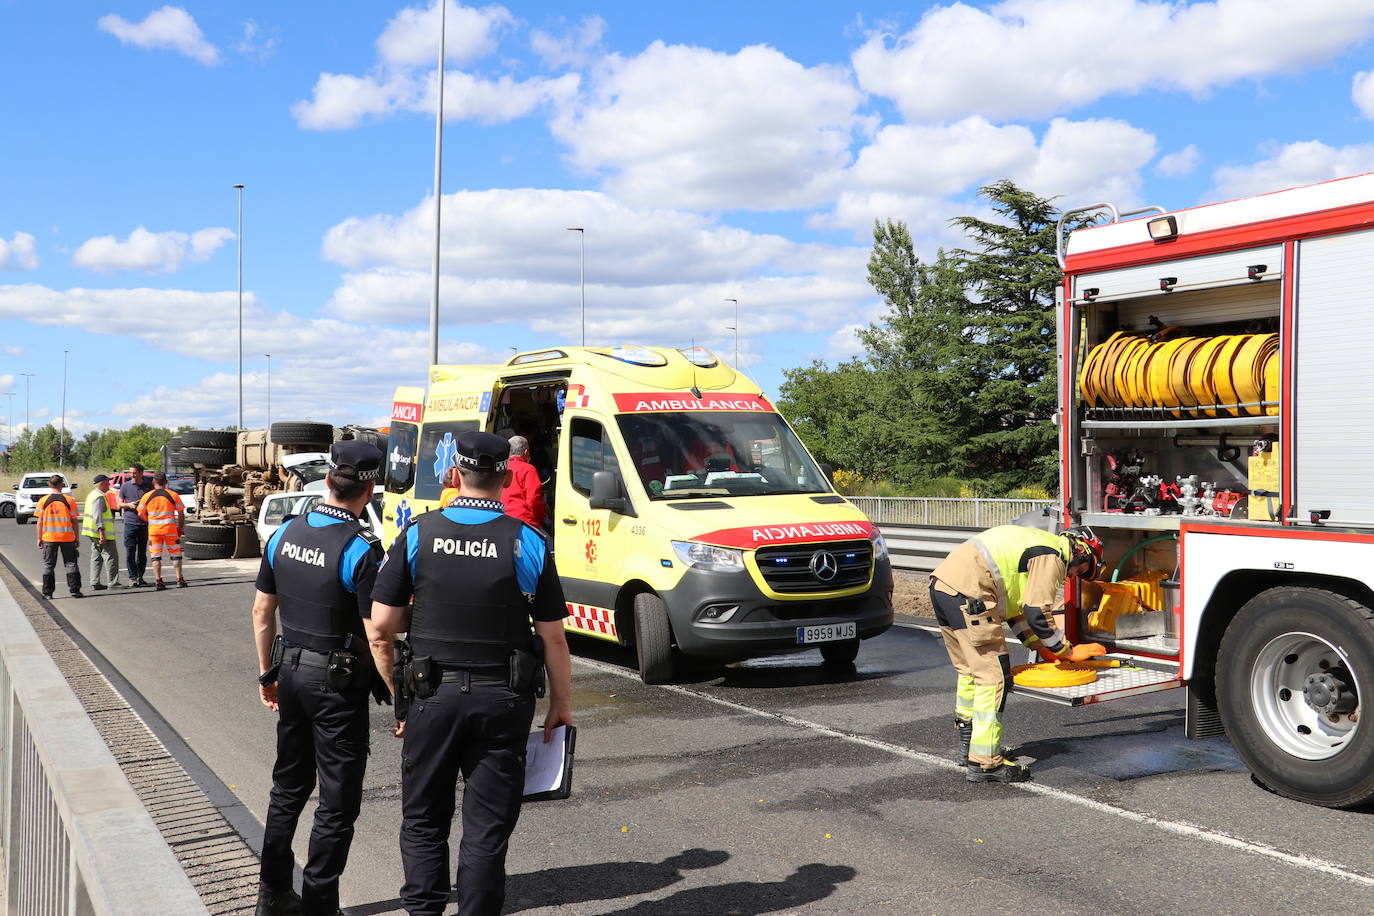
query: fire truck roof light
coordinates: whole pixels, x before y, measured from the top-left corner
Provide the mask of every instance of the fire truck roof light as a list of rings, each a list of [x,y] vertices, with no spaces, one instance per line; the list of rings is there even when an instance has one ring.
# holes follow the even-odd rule
[[[1155,241],[1170,240],[1178,235],[1177,219],[1172,214],[1148,220],[1147,228],[1150,238]]]

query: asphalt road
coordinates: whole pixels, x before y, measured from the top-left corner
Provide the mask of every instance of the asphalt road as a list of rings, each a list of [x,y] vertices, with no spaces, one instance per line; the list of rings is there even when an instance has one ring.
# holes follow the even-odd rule
[[[894,914],[1089,913],[1374,913],[1374,816],[1314,808],[1275,797],[1253,783],[1223,738],[1190,743],[1182,735],[1182,692],[1173,691],[1073,710],[1014,696],[1008,706],[1009,739],[1035,760],[1036,781],[1020,786],[968,785],[953,765],[952,676],[937,636],[902,626],[864,645],[856,671],[836,675],[812,652],[693,672],[664,688],[639,683],[631,654],[600,643],[575,642],[574,701],[580,729],[573,799],[527,805],[511,847],[507,912],[535,914],[720,914],[889,912]],[[266,809],[273,749],[273,716],[257,703],[249,618],[254,561],[188,562],[189,590],[88,593],[84,600],[56,599],[55,608],[130,682],[242,804],[238,819],[249,833]],[[365,801],[343,890],[343,903],[356,916],[393,912],[401,877],[397,848],[399,748],[376,712]],[[0,523],[0,549],[31,580],[39,573],[34,531]]]

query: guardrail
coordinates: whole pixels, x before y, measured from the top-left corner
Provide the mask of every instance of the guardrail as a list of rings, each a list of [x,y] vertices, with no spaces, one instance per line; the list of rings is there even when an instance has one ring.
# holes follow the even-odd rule
[[[1013,522],[1019,515],[1053,505],[1050,500],[960,498],[884,497],[846,497],[876,524],[916,525],[943,528],[963,527],[980,529]]]
[[[888,547],[890,562],[894,568],[920,572],[931,572],[951,550],[969,537],[972,531],[968,529],[948,529],[890,525],[878,526]]]
[[[183,916],[208,912],[77,698],[11,595],[0,585],[0,866],[0,888],[6,913],[21,916]]]

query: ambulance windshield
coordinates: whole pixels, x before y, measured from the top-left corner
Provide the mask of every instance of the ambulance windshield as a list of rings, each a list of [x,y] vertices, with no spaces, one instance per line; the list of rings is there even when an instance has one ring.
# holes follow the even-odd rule
[[[831,492],[824,476],[793,433],[778,415],[770,412],[688,411],[683,412],[622,414],[617,418],[633,464],[652,499],[668,499]]]

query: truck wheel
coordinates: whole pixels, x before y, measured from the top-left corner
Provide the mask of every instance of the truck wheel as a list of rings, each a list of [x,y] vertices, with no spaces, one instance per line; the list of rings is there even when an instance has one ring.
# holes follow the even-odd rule
[[[651,593],[641,593],[635,597],[634,608],[636,653],[642,680],[647,684],[665,683],[671,680],[673,672],[672,637],[666,607],[661,598]]]
[[[181,450],[181,456],[184,461],[194,465],[202,465],[212,467],[222,467],[233,463],[235,456],[234,450],[225,448],[199,447],[186,447]]]
[[[231,557],[234,551],[234,544],[208,544],[192,541],[184,541],[182,545],[184,555],[187,559],[198,560],[226,559]]]
[[[183,447],[227,449],[233,449],[236,445],[236,433],[232,431],[216,430],[188,430],[180,436],[177,445]]]
[[[205,545],[218,545],[222,544],[232,546],[235,542],[235,527],[228,525],[206,524],[192,524],[188,523],[185,527],[184,539],[188,542],[194,542]]]
[[[820,644],[819,649],[825,664],[835,667],[852,666],[860,649],[860,639],[856,639]]]
[[[270,431],[271,441],[275,444],[318,444],[328,447],[334,440],[334,428],[328,424],[301,422],[282,422],[272,424]]]
[[[1359,714],[1361,695],[1374,701],[1374,611],[1356,601],[1329,591],[1310,587],[1282,587],[1263,592],[1243,606],[1224,634],[1219,650],[1217,668],[1218,705],[1227,734],[1239,755],[1259,781],[1281,794],[1308,803],[1331,807],[1355,807],[1374,799],[1374,724],[1362,724]]]

